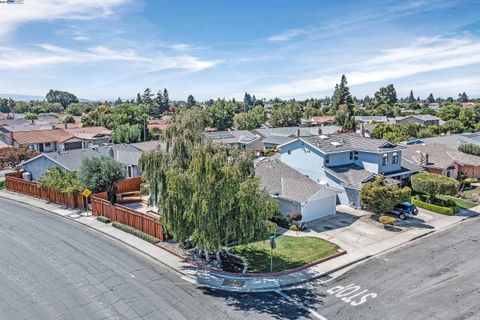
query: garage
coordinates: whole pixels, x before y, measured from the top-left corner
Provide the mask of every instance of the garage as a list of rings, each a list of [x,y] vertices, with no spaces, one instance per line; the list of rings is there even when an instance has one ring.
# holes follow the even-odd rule
[[[65,151],[77,149],[82,149],[82,141],[77,141],[73,142],[68,142],[64,143],[64,149]]]
[[[302,204],[301,212],[303,217],[303,221],[308,222],[322,218],[329,215],[335,214],[336,210],[336,192],[331,190],[323,190],[318,196],[314,196],[309,199]]]

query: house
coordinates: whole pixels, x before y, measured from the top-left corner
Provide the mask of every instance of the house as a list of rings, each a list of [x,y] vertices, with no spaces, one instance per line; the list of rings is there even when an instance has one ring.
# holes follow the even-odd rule
[[[356,123],[386,123],[388,122],[388,118],[385,116],[354,116],[354,119]]]
[[[475,108],[476,104],[472,102],[465,102],[461,103],[461,106],[462,108],[471,109]]]
[[[307,177],[298,171],[283,163],[276,157],[271,158],[263,158],[255,163],[255,175],[260,178],[260,187],[271,195],[275,199],[279,202],[280,210],[283,215],[287,215],[291,212],[300,212],[302,215],[302,220],[308,222],[336,213],[336,199],[337,195],[341,190],[329,186],[325,183],[318,183]]]
[[[23,147],[40,152],[49,152],[89,148],[109,143],[111,143],[111,131],[102,127],[84,127],[80,128],[63,129],[45,130],[23,131],[3,133],[0,134],[0,141],[15,147]]]
[[[428,138],[424,138],[411,140],[405,143],[408,145],[426,145],[435,143],[440,144],[458,149],[461,144],[467,144],[465,143],[480,145],[480,132],[475,133],[450,134],[440,136]]]
[[[317,136],[321,134],[330,134],[335,133],[341,130],[341,126],[320,126],[316,127],[289,127],[267,128],[261,128],[252,130],[252,133],[260,135],[265,148],[275,148],[280,145],[284,144],[293,140],[298,137],[313,136]]]
[[[335,120],[335,116],[312,116],[310,120],[312,124],[312,125],[317,126],[324,125],[328,125],[333,124]]]
[[[410,163],[402,164],[402,150],[406,148],[385,140],[366,138],[354,133],[324,135],[308,137],[300,137],[281,146],[281,161],[316,182],[342,190],[337,196],[338,203],[360,207],[360,190],[363,184],[373,180],[376,176],[380,175],[397,180],[400,185],[406,184],[413,173],[422,171],[421,167]]]
[[[394,123],[400,124],[413,123],[417,123],[423,126],[439,126],[441,123],[441,119],[435,116],[431,115],[408,115],[410,116],[401,117],[397,117],[393,118]]]
[[[435,103],[428,103],[427,106],[429,108],[435,111],[436,111],[440,110],[440,106],[441,107],[439,103],[433,102]]]
[[[409,145],[404,149],[403,154],[404,163],[407,161],[416,165],[422,166],[428,172],[439,174],[457,179],[462,174],[468,177],[480,178],[480,157],[463,153],[459,151],[455,148],[444,144],[437,143],[423,144]]]
[[[113,158],[122,164],[127,178],[135,177],[140,175],[140,171],[138,167],[138,162],[141,156],[142,151],[135,147],[127,144],[119,144],[115,145],[83,149],[44,153],[26,161],[21,164],[23,170],[30,173],[32,180],[37,180],[49,169],[53,167],[58,167],[65,172],[76,172],[80,167],[83,160],[90,157],[96,157],[107,156]]]
[[[232,130],[230,131],[220,131],[206,132],[204,133],[207,138],[212,140],[215,143],[220,143],[228,147],[233,149],[237,149],[255,151],[263,151],[264,147],[260,136],[249,131],[245,130]]]

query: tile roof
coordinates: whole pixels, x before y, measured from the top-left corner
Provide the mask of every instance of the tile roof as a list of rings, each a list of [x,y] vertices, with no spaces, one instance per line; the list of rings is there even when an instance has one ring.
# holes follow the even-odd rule
[[[445,169],[452,165],[455,162],[462,165],[480,166],[480,157],[463,153],[452,147],[443,144],[435,143],[424,145],[408,145],[404,151],[403,149],[402,155],[403,159],[409,162],[417,165],[421,165],[422,154],[428,154],[428,163],[423,167],[429,167]],[[405,164],[405,161],[401,162]]]
[[[382,152],[401,149],[405,147],[399,146],[386,140],[379,139],[367,138],[355,133],[344,133],[342,134],[336,134],[314,137],[302,137],[301,140],[313,146],[322,152],[329,153],[341,152],[354,150],[359,151],[378,152]]]
[[[257,134],[264,138],[272,136],[281,136],[286,137],[297,136],[299,129],[300,131],[300,136],[313,136],[319,134],[319,128],[322,132],[322,134],[332,134],[338,132],[342,128],[339,126],[325,126],[317,127],[319,126],[311,127],[297,127],[285,127],[269,128],[265,128],[253,129],[252,132]]]
[[[260,178],[260,187],[270,194],[299,203],[302,203],[308,199],[313,195],[326,186],[318,183],[312,180],[296,170],[283,163],[276,157],[265,158],[255,163],[255,175]]]
[[[26,131],[14,132],[13,137],[16,142],[21,145],[25,145],[37,143],[56,142],[64,142],[70,139],[75,138],[86,140],[90,140],[98,136],[111,136],[111,131],[103,127],[85,127],[83,128],[62,129],[44,130]]]
[[[335,116],[314,116],[310,118],[312,121],[318,124],[330,123],[334,122],[335,118]]]
[[[349,164],[347,165],[338,166],[332,167],[324,167],[325,170],[336,177],[340,180],[347,186],[353,187],[357,189],[361,187],[362,183],[377,175],[357,165],[353,164]]]

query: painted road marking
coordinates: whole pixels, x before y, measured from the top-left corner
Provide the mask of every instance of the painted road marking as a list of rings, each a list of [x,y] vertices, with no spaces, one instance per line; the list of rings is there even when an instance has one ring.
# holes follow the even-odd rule
[[[342,301],[353,306],[358,306],[368,301],[368,299],[373,299],[377,297],[377,293],[371,292],[370,293],[368,289],[362,290],[361,286],[354,284],[356,283],[352,283],[346,286],[338,285],[327,290],[327,294],[333,295],[338,298]]]
[[[307,311],[314,317],[320,320],[329,320],[322,316],[312,309],[306,306],[302,303],[297,300],[292,298],[283,292],[279,291],[276,291],[277,294],[288,300],[292,301],[301,308]]]

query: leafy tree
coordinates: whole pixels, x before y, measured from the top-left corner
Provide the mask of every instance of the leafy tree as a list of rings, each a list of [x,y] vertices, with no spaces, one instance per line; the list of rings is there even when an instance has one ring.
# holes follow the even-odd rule
[[[409,200],[411,195],[411,190],[407,187],[401,188],[397,186],[386,184],[383,177],[377,177],[375,181],[364,184],[361,190],[361,202],[363,207],[376,213],[388,213],[398,204]]]
[[[0,112],[3,113],[9,113],[14,111],[16,105],[15,101],[10,98],[8,99],[0,99]]]
[[[39,182],[40,186],[49,188],[60,192],[69,195],[75,192],[81,191],[83,188],[82,184],[75,173],[71,172],[66,172],[62,171],[59,167],[52,167],[40,177]]]
[[[67,124],[69,123],[74,124],[75,122],[75,120],[73,116],[71,115],[67,115],[64,119],[64,123],[68,123]]]
[[[346,105],[349,109],[353,109],[353,105],[354,105],[353,99],[349,91],[349,87],[347,85],[347,80],[345,75],[342,75],[340,84],[336,84],[334,92],[331,98],[331,106],[333,110],[337,110],[341,105]]]
[[[355,130],[356,126],[356,124],[353,115],[353,111],[348,109],[348,106],[344,105],[343,105],[341,106],[340,106],[335,115],[335,122],[336,124],[341,126],[343,130]]]
[[[114,104],[116,105],[121,104],[123,103],[122,99],[119,97],[118,97]]]
[[[398,101],[396,91],[393,85],[394,84],[389,84],[388,86],[382,87],[375,93],[374,98],[374,102],[376,106],[382,105],[385,104],[391,106],[393,106]]]
[[[73,103],[69,105],[65,110],[66,113],[75,116],[82,116],[83,112],[86,108],[80,104],[74,103]]]
[[[120,143],[132,143],[141,141],[142,129],[140,125],[136,124],[132,125],[128,124],[124,124],[117,126],[114,130],[112,136],[113,143],[119,144]]]
[[[383,124],[379,124],[372,130],[371,135],[372,138],[380,139],[384,139],[393,142],[399,142],[408,140],[409,135],[400,125],[392,124],[385,124],[381,123]]]
[[[192,107],[196,106],[197,103],[196,102],[195,97],[194,99],[193,95],[189,95],[187,98],[187,107]]]
[[[215,101],[213,105],[207,107],[205,110],[207,116],[210,120],[212,126],[220,131],[222,131],[231,128],[233,124],[233,120],[235,107],[234,104],[228,101],[223,100],[219,100]]]
[[[135,103],[138,104],[142,104],[142,96],[139,94],[141,93],[137,93],[136,99]]]
[[[53,90],[51,90],[47,93],[46,98],[47,102],[52,103],[60,103],[64,109],[65,108],[70,104],[73,103],[78,103],[79,101],[77,97],[73,94],[65,91]]]
[[[257,106],[250,111],[242,113],[237,114],[234,116],[234,120],[235,128],[239,130],[251,130],[260,127],[262,123],[264,123],[266,119],[266,116],[263,108]]]
[[[457,102],[462,103],[469,102],[469,98],[467,94],[464,91],[463,93],[459,93],[458,96]]]
[[[427,103],[434,103],[435,101],[435,99],[432,93],[430,93],[426,100]]]
[[[33,121],[38,119],[38,115],[37,115],[33,113],[29,113],[29,112],[24,114],[24,119],[29,120],[31,120],[32,124],[35,122]]]
[[[460,112],[461,109],[459,105],[455,104],[449,104],[445,106],[438,112],[438,116],[443,120],[446,121],[456,119],[458,119]]]
[[[462,143],[458,148],[458,150],[464,153],[477,156],[480,156],[480,146],[470,143]]]
[[[95,193],[100,192],[107,191],[110,197],[113,197],[114,193],[115,183],[124,178],[124,171],[123,167],[120,163],[109,157],[91,157],[83,160],[77,174],[82,184],[93,192]]]
[[[304,109],[303,116],[304,119],[311,119],[311,117],[316,116],[320,116],[322,113],[320,109],[310,106],[309,106]]]
[[[449,120],[444,124],[440,127],[440,130],[445,133],[447,132],[454,133],[461,133],[465,132],[466,129],[461,121],[454,119],[450,120]]]
[[[473,130],[477,122],[477,119],[474,111],[470,109],[461,108],[460,113],[459,112],[458,120],[462,123],[466,130]]]
[[[253,105],[254,104],[252,98],[249,93],[245,92],[244,97],[244,110],[249,110]]]
[[[275,127],[283,127],[294,126],[299,125],[302,114],[301,109],[298,103],[294,102],[290,102],[274,108],[271,113],[270,120],[270,124]]]
[[[436,174],[424,172],[425,173],[418,173],[412,176],[411,181],[412,189],[418,192],[426,194],[429,196],[429,200],[430,202],[434,199],[435,195],[456,195],[458,191],[460,185],[458,181],[452,178],[447,177]]]
[[[21,162],[33,158],[39,154],[35,151],[29,150],[26,148],[19,148],[8,147],[4,148],[0,148],[0,169],[11,168],[16,168]]]

